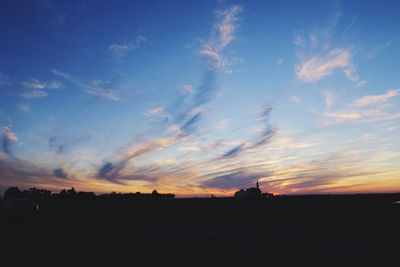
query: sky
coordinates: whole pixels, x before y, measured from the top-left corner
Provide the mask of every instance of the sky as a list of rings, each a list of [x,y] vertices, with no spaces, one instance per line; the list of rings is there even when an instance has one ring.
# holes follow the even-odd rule
[[[1,143],[0,156],[0,193],[10,186],[46,188],[55,191],[68,187],[100,193],[114,192],[172,192],[179,197],[196,196],[227,196],[239,189],[254,186],[258,179],[262,191],[283,194],[392,192],[400,191],[400,33],[399,1],[103,1],[1,0],[0,5],[0,110]]]

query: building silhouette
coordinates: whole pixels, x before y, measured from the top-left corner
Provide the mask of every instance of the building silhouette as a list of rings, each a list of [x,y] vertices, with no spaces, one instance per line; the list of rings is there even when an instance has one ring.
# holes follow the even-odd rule
[[[256,186],[256,187],[247,188],[246,190],[242,189],[239,189],[241,190],[235,192],[234,197],[236,199],[253,199],[261,197],[262,193],[261,189],[260,191],[258,180],[257,179]]]

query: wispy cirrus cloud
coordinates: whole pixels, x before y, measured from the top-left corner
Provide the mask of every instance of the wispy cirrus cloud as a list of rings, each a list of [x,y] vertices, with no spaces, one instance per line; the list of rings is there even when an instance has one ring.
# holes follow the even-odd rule
[[[258,137],[251,141],[241,143],[232,148],[222,155],[221,159],[227,159],[235,157],[246,150],[253,149],[270,143],[277,132],[277,129],[273,127],[270,123],[270,115],[273,109],[269,103],[265,103],[260,110],[259,115],[257,119],[259,121],[263,124],[261,131]]]
[[[356,107],[361,107],[374,105],[379,104],[381,104],[391,99],[400,95],[400,89],[393,89],[386,92],[388,93],[377,95],[372,95],[366,96],[353,100],[352,105]]]
[[[357,82],[355,86],[357,87],[361,87],[365,85],[367,82],[363,80],[362,80],[358,82]]]
[[[186,143],[179,147],[179,151],[180,151],[186,154],[196,152],[200,152],[209,153],[214,152],[225,146],[224,142],[222,140],[218,140],[210,143],[192,142]]]
[[[400,118],[400,113],[395,113],[385,112],[378,109],[369,109],[365,110],[352,110],[333,112],[327,112],[323,113],[325,119],[322,125],[329,125],[341,123],[346,123],[353,122],[351,123],[360,122],[384,121],[396,120]]]
[[[371,59],[382,53],[383,51],[387,49],[393,44],[393,40],[388,40],[383,44],[379,46],[377,46],[373,48],[368,51],[367,51],[365,56],[369,59]]]
[[[120,100],[120,97],[116,94],[114,90],[109,89],[97,88],[88,88],[90,89],[86,89],[85,92],[92,95],[101,97],[107,99],[111,100],[116,101]]]
[[[193,137],[206,110],[206,105],[214,98],[217,87],[217,77],[218,70],[228,71],[226,69],[230,64],[222,55],[223,50],[231,43],[234,38],[233,34],[236,28],[236,23],[238,19],[238,14],[243,11],[241,6],[235,5],[225,10],[217,12],[217,22],[214,26],[212,34],[208,41],[204,44],[200,53],[207,59],[210,67],[205,73],[201,84],[194,91],[192,85],[184,85],[182,88],[183,96],[181,101],[171,109],[165,110],[163,106],[147,110],[146,114],[149,116],[164,116],[164,114],[169,114],[172,124],[166,126],[169,132],[164,136],[151,138],[137,142],[133,145],[128,146],[126,150],[118,155],[111,161],[106,161],[98,170],[96,177],[117,183],[123,183],[128,170],[132,168],[132,164],[128,165],[133,160],[155,151],[167,148]],[[268,142],[273,133],[266,122],[265,128],[258,139],[253,142],[252,147],[254,148]],[[192,145],[186,144],[181,146],[178,150],[185,154],[206,149],[205,146]],[[270,110],[263,113],[259,120],[264,122],[268,120],[268,114]],[[135,176],[135,169],[129,174]]]
[[[97,178],[104,179],[117,183],[121,183],[121,176],[123,170],[130,161],[158,149],[164,148],[176,143],[184,136],[181,135],[172,136],[150,139],[141,141],[127,149],[119,155],[116,158],[113,162],[110,161],[103,164],[99,169],[96,175]]]
[[[190,94],[194,92],[193,87],[191,84],[183,84],[181,87],[181,93],[184,94]]]
[[[278,166],[273,161],[256,162],[252,161],[252,163],[246,162],[246,158],[242,158],[240,167],[235,166],[231,166],[221,171],[211,172],[206,175],[211,178],[202,180],[201,185],[207,188],[213,188],[231,191],[241,188],[247,188],[253,186],[258,179],[263,190],[278,193],[317,192],[325,192],[337,187],[350,186],[357,187],[356,179],[369,175],[375,175],[383,171],[375,168],[364,168],[359,152],[341,152],[337,151],[318,155],[318,159],[311,160],[305,159],[295,163],[285,163]]]
[[[99,80],[87,81],[82,80],[77,77],[71,75],[60,71],[55,69],[51,69],[50,72],[57,76],[62,78],[74,85],[85,92],[92,95],[104,98],[109,100],[116,101],[120,100],[120,98],[117,94],[115,90],[111,89],[111,83],[108,81]]]
[[[181,91],[184,95],[179,104],[185,103],[184,99],[188,99],[185,105],[174,107],[174,111],[168,113],[172,114],[172,120],[175,121],[174,125],[181,125],[179,130],[185,132],[194,130],[196,125],[202,116],[205,109],[205,105],[211,101],[215,97],[217,88],[217,78],[218,70],[222,69],[227,71],[226,67],[229,65],[222,55],[222,53],[225,48],[234,38],[233,34],[236,28],[236,23],[238,19],[238,14],[242,12],[243,8],[238,4],[224,10],[217,11],[217,21],[214,25],[210,38],[203,45],[201,49],[200,54],[208,60],[209,69],[204,74],[201,84],[194,91],[192,85],[186,84],[182,85]]]
[[[48,96],[48,92],[45,90],[52,89],[58,89],[62,87],[63,85],[58,81],[50,81],[52,82],[44,81],[40,81],[36,79],[31,79],[26,81],[22,81],[20,84],[21,87],[25,89],[23,93],[20,93],[20,97],[21,96],[28,99],[41,98]],[[31,90],[29,91],[26,90]]]
[[[173,129],[168,127],[169,133],[164,135],[162,130],[161,132],[161,136],[150,137],[145,139],[141,138],[136,138],[134,144],[129,144],[126,149],[117,154],[112,161],[105,162],[98,170],[96,177],[100,179],[104,179],[116,183],[124,184],[123,180],[129,179],[124,174],[124,170],[130,161],[143,156],[157,150],[163,149],[179,143],[192,134],[193,134],[196,129],[202,113],[202,109],[192,108],[182,114],[174,114],[174,119],[177,123],[168,126],[174,126]],[[170,121],[170,116],[166,114],[163,106],[148,110],[146,115],[153,116],[159,116],[168,118]],[[199,105],[204,103],[209,100],[202,97],[194,98],[199,101]],[[129,177],[136,177],[134,173],[130,173]],[[143,179],[145,176],[140,175]]]
[[[190,97],[190,104],[183,107],[178,107],[175,112],[171,112],[176,125],[182,125],[179,130],[185,131],[194,129],[205,110],[205,105],[211,101],[215,97],[217,88],[217,78],[218,70],[222,70],[227,71],[226,67],[230,65],[223,57],[222,53],[225,48],[231,43],[234,38],[234,32],[237,26],[238,16],[243,10],[243,7],[239,5],[234,5],[224,10],[216,11],[217,22],[214,25],[210,38],[203,45],[200,52],[207,60],[210,68],[205,72],[201,84],[194,91],[192,85],[188,85],[186,84],[182,86],[182,92],[185,98]]]
[[[145,114],[149,116],[159,116],[163,115],[165,110],[164,107],[165,106],[159,106],[161,107],[157,107],[146,110]]]
[[[171,118],[171,116],[167,114],[164,106],[161,106],[157,107],[151,108],[145,111],[145,115],[151,117],[155,117],[163,119],[168,122]]]
[[[287,170],[282,170],[274,172],[271,176],[272,179],[263,179],[261,183],[263,187],[273,191],[282,191],[290,193],[295,193],[299,192],[306,193],[322,193],[341,186],[350,186],[355,188],[359,185],[353,181],[360,177],[376,174],[374,171],[365,170],[358,166],[356,168],[354,161],[350,160],[348,164],[343,162],[338,163],[336,158],[332,162],[330,161],[325,162],[317,161],[310,162],[287,167]]]
[[[230,122],[231,121],[227,119],[223,119],[217,123],[214,127],[214,128],[218,130],[222,130],[226,128],[226,127]]]
[[[175,192],[182,192],[196,194],[207,194],[211,192],[223,195],[232,195],[233,191],[243,188],[254,186],[256,180],[260,180],[263,191],[271,191],[275,193],[293,193],[306,192],[321,193],[333,190],[356,190],[360,185],[360,178],[369,177],[379,177],[385,170],[370,163],[366,169],[363,151],[350,151],[320,152],[314,151],[311,158],[307,156],[295,157],[294,163],[286,154],[278,155],[284,151],[293,151],[299,148],[303,154],[305,148],[315,146],[316,144],[298,142],[290,137],[286,137],[273,146],[279,150],[263,151],[249,151],[250,154],[241,153],[227,161],[215,158],[202,161],[196,161],[176,160],[163,165],[146,165],[139,168],[132,166],[127,166],[124,170],[120,170],[113,181],[109,176],[107,180],[122,184],[140,180],[152,185],[156,184],[160,188],[173,188]],[[181,152],[185,154],[200,151],[200,144],[193,143],[192,146],[185,147]],[[114,170],[112,165],[106,164],[103,171]],[[398,154],[393,153],[385,156],[394,157]],[[256,156],[263,152],[261,158]],[[372,155],[368,153],[368,159]]]
[[[121,44],[115,43],[111,44],[108,48],[114,58],[114,59],[118,61],[123,59],[130,53],[134,51],[140,47],[143,44],[147,42],[147,40],[144,36],[138,35],[135,41],[126,43],[119,43]]]
[[[202,185],[206,187],[214,188],[227,189],[236,190],[242,188],[254,187],[257,180],[262,177],[266,177],[268,175],[265,173],[261,174],[255,173],[249,173],[244,170],[239,170],[241,171],[237,171],[219,176],[205,181]]]
[[[239,14],[243,11],[243,7],[240,5],[234,5],[229,8],[221,11],[217,11],[217,21],[214,26],[212,34],[209,40],[204,43],[200,53],[208,59],[209,59],[209,65],[213,68],[218,69],[222,69],[228,65],[229,65],[228,60],[223,57],[222,52],[232,41],[235,38],[234,33],[237,27],[237,22],[239,19]]]
[[[298,96],[291,96],[290,99],[291,102],[296,104],[300,104],[302,102],[302,98]]]
[[[332,40],[334,40],[334,30],[340,19],[342,13],[340,9],[340,6],[335,4],[333,15],[326,25],[326,26],[315,29],[312,31],[296,35],[293,42],[296,49],[297,62],[295,70],[297,78],[302,82],[311,83],[316,83],[324,78],[339,72],[341,72],[350,80],[360,85],[362,81],[357,73],[357,67],[354,61],[353,49],[340,45],[335,44]]]
[[[25,88],[40,90],[49,89],[57,89],[62,87],[62,84],[58,81],[54,81],[50,82],[44,81],[42,82],[36,79],[29,79],[31,80],[21,82],[21,85]]]
[[[373,95],[369,95],[365,96],[355,99],[346,107],[335,111],[325,112],[323,113],[324,119],[322,125],[328,125],[344,123],[371,122],[376,121],[389,121],[396,120],[400,118],[400,113],[396,112],[390,109],[390,105],[382,105],[387,103],[388,101],[400,95],[400,89],[394,89],[388,90],[386,94]]]
[[[189,153],[201,151],[201,148],[195,144],[190,144],[192,145],[184,145],[179,147],[179,150],[183,152],[184,153]]]
[[[12,156],[11,145],[12,142],[17,142],[18,140],[18,138],[16,134],[12,129],[12,126],[10,125],[8,126],[3,127],[2,136],[2,148],[4,153],[10,156]]]
[[[325,90],[321,92],[324,98],[324,102],[326,107],[329,108],[334,104],[335,100],[335,96],[331,91]]]
[[[24,104],[20,104],[16,106],[18,107],[17,108],[21,111],[25,112],[29,112],[31,110],[31,106]]]
[[[238,155],[240,151],[241,152],[245,147],[245,143],[242,143],[232,148],[225,153],[224,153],[222,157],[225,158],[230,158]]]
[[[179,143],[191,135],[195,131],[201,116],[201,111],[187,115],[185,118],[179,125],[175,125],[176,127],[172,133],[159,137],[151,137],[144,139],[137,138],[135,143],[127,146],[127,148],[122,151],[117,155],[116,155],[112,161],[107,161],[99,167],[95,177],[100,179],[104,179],[116,183],[123,184],[124,180],[128,179],[124,172],[129,162],[152,152],[166,148]],[[136,177],[134,173],[131,173],[129,177]],[[156,111],[158,114],[160,111]]]
[[[42,98],[48,96],[48,93],[46,91],[40,90],[33,90],[33,91],[22,93],[19,95],[21,96],[28,99]]]
[[[64,179],[68,179],[68,175],[64,169],[62,168],[58,168],[53,170],[53,175],[56,177]]]
[[[63,188],[70,186],[89,189],[90,191],[90,186],[87,180],[83,181],[73,180],[68,176],[64,169],[60,168],[52,170],[46,167],[39,166],[37,162],[33,162],[12,157],[5,157],[0,154],[0,186],[14,186],[18,183],[18,186],[29,188],[30,187],[43,187],[52,190],[60,190]]]
[[[66,73],[59,71],[55,69],[52,69],[49,71],[55,75],[59,76],[67,80],[72,81],[76,79],[72,76]]]
[[[297,76],[301,81],[306,82],[316,82],[327,76],[332,75],[336,70],[340,70],[344,73],[346,77],[353,81],[358,81],[359,78],[355,71],[355,67],[350,50],[343,48],[337,49],[332,49],[324,53],[318,55],[314,55],[308,58],[302,59],[297,66],[296,71]]]

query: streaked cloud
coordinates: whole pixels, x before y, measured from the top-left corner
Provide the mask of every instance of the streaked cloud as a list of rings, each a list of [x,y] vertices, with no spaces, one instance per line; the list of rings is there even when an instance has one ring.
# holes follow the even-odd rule
[[[360,122],[383,121],[388,121],[395,120],[400,118],[400,113],[390,113],[382,111],[378,109],[368,109],[366,110],[352,110],[346,111],[330,112],[326,112],[322,114],[327,118],[323,123],[323,125],[328,125],[340,123],[353,122]]]
[[[229,189],[234,190],[252,187],[255,187],[256,182],[259,178],[267,176],[266,174],[256,174],[248,173],[245,171],[237,171],[235,172],[219,176],[206,181],[203,184],[203,186],[213,188]]]
[[[265,103],[262,108],[257,119],[257,120],[262,122],[263,124],[262,126],[263,128],[260,135],[256,141],[254,143],[253,147],[264,145],[270,142],[273,137],[277,131],[277,129],[272,126],[270,122],[270,118],[273,108],[270,103]]]
[[[181,93],[184,94],[189,94],[193,93],[193,86],[189,84],[183,84],[181,87]]]
[[[304,82],[316,82],[327,76],[331,75],[337,70],[342,71],[346,77],[353,81],[358,81],[359,79],[355,71],[355,65],[354,65],[351,52],[347,49],[342,48],[340,49],[332,49],[321,55],[316,55],[301,61],[297,67],[296,70],[297,77]]]
[[[388,40],[388,41],[381,45],[377,46],[372,49],[371,49],[366,53],[366,57],[369,59],[375,58],[376,56],[380,54],[385,50],[391,46],[393,42],[393,40]]]
[[[397,126],[392,126],[385,129],[386,131],[390,132],[395,131],[399,129],[400,129],[400,125],[395,125]]]
[[[134,159],[149,153],[158,149],[164,148],[176,143],[184,136],[180,135],[177,135],[175,136],[171,136],[165,137],[146,140],[142,141],[127,149],[122,153],[117,156],[114,162],[107,162],[102,165],[99,169],[96,175],[97,178],[104,179],[117,183],[124,183],[120,180],[123,180],[121,175],[123,170],[129,162]]]
[[[53,172],[54,176],[55,176],[59,178],[66,179],[68,179],[68,175],[63,168],[57,168],[56,170],[55,168]]]
[[[3,127],[3,134],[8,140],[13,141],[18,141],[18,137],[17,136],[12,130],[11,126],[7,126]]]
[[[74,77],[66,73],[59,71],[55,69],[52,69],[49,71],[55,75],[59,76],[65,79],[70,81],[75,79],[74,78]]]
[[[24,104],[20,104],[16,106],[18,107],[17,108],[21,111],[25,112],[29,112],[31,110],[31,106]]]
[[[164,106],[159,106],[161,107],[158,107],[146,110],[145,114],[149,116],[159,116],[163,115],[165,110],[164,111]]]
[[[176,133],[180,132],[180,128],[179,125],[175,124],[173,124],[168,126],[167,125],[167,129],[169,132]]]
[[[335,101],[335,97],[333,93],[331,91],[325,90],[321,92],[324,98],[324,102],[326,107],[329,108],[333,105]]]
[[[225,153],[223,154],[223,158],[230,158],[238,155],[245,147],[245,143],[243,143],[241,144],[236,146],[229,150]]]
[[[142,44],[147,42],[146,38],[140,35],[138,35],[135,41],[126,43],[119,43],[121,44],[115,43],[111,44],[108,48],[115,60],[121,60],[125,58],[128,54],[134,51],[139,48]]]
[[[229,124],[230,120],[226,119],[223,119],[219,121],[214,127],[214,128],[218,130],[222,130],[225,129],[228,124]]]
[[[361,107],[379,104],[381,104],[399,95],[400,95],[400,89],[391,89],[393,90],[389,90],[386,94],[374,95],[365,96],[354,100],[351,104],[356,107]]]
[[[335,28],[337,27],[342,15],[340,7],[335,4],[333,15],[325,26],[320,26],[309,32],[300,31],[300,34],[296,35],[293,42],[296,49],[297,63],[295,68],[297,77],[300,81],[308,83],[316,83],[324,78],[339,72],[343,73],[348,79],[359,84],[361,80],[356,70],[353,53],[355,49],[336,44]]]
[[[101,97],[107,99],[111,100],[116,101],[120,100],[120,97],[116,94],[114,90],[109,89],[95,88],[89,88],[91,89],[86,89],[85,92],[92,95]]]
[[[35,162],[18,159],[14,157],[5,157],[0,154],[0,185],[16,185],[27,188],[32,187],[43,187],[52,190],[61,190],[62,188],[74,186],[80,188],[90,188],[92,185],[87,180],[83,181],[67,179],[63,176],[66,173],[60,172],[63,169],[56,169],[53,171],[45,167],[40,166]],[[60,175],[64,177],[59,177]]]
[[[31,79],[26,81],[22,81],[20,84],[21,87],[25,89],[23,93],[20,93],[20,97],[21,96],[28,99],[41,98],[48,96],[48,92],[45,90],[52,89],[58,89],[62,87],[62,85],[58,80],[50,82],[46,81],[40,81],[36,79]],[[27,91],[27,90],[31,90],[32,91]]]
[[[223,50],[230,44],[235,37],[234,33],[237,27],[237,22],[239,19],[239,14],[243,11],[243,7],[240,5],[234,5],[229,8],[221,11],[217,11],[217,21],[213,29],[212,34],[209,40],[203,44],[203,46],[200,52],[202,55],[209,59],[210,66],[216,69],[220,69],[225,67],[229,64],[227,58],[226,60],[222,54]]]
[[[40,90],[49,89],[57,89],[62,87],[62,84],[58,81],[46,82],[48,81],[40,82],[39,80],[33,79],[29,79],[31,80],[21,82],[21,84],[24,88]]]
[[[209,42],[203,46],[202,54],[207,57],[212,61],[212,68],[206,71],[201,84],[192,94],[188,105],[175,107],[173,111],[169,112],[172,115],[167,115],[164,106],[150,109],[144,113],[149,116],[158,116],[165,117],[174,122],[165,128],[170,132],[166,135],[152,138],[142,141],[130,146],[123,152],[118,154],[113,161],[107,161],[99,167],[96,177],[117,183],[123,183],[124,177],[123,173],[128,163],[132,160],[154,151],[168,147],[177,144],[194,133],[197,129],[199,122],[203,115],[204,110],[204,106],[214,98],[216,89],[216,69],[223,66],[214,65],[216,59],[206,51],[209,48],[215,49],[219,53],[230,43],[233,38],[234,22],[237,20],[236,15],[243,9],[239,6],[235,6],[227,10],[219,12],[218,17],[219,21]],[[186,85],[182,88],[186,91],[193,91],[193,87]],[[184,148],[187,153],[189,149]]]
[[[185,145],[178,147],[180,148],[178,149],[184,153],[189,153],[201,151],[201,148],[199,147],[195,144],[190,144],[192,145]]]
[[[302,102],[302,98],[298,96],[291,96],[290,99],[290,101],[296,104],[300,104]]]
[[[261,107],[258,115],[257,120],[262,123],[261,129],[259,135],[251,141],[243,142],[233,147],[223,154],[221,158],[224,159],[235,157],[247,150],[256,149],[256,148],[270,143],[277,132],[277,129],[273,127],[270,123],[270,115],[273,109],[268,102]]]
[[[96,96],[104,98],[109,100],[116,101],[120,100],[120,98],[115,90],[111,89],[111,85],[109,81],[98,80],[86,81],[80,79],[69,74],[59,71],[55,69],[51,69],[50,72],[57,76],[61,77],[75,86],[87,93]]]
[[[273,145],[280,148],[281,149],[303,149],[313,147],[319,145],[321,142],[318,140],[313,139],[311,140],[302,140],[303,138],[299,139],[299,138],[292,137],[282,132],[277,132],[275,136],[273,142],[272,146]]]
[[[18,138],[15,132],[13,132],[12,127],[10,124],[9,126],[7,126],[3,127],[2,136],[2,148],[4,153],[8,155],[12,155],[11,147],[11,143],[13,142],[17,142],[18,140]]]
[[[396,120],[400,118],[400,113],[393,110],[389,104],[388,101],[400,95],[400,89],[393,89],[388,91],[385,94],[364,96],[353,100],[350,104],[345,107],[338,110],[334,110],[327,112],[321,113],[324,117],[322,125],[328,125],[344,123],[372,122],[381,121],[391,121]]]
[[[46,91],[40,90],[34,90],[29,92],[23,93],[21,93],[20,96],[21,96],[28,99],[41,98],[48,96],[48,93]]]
[[[363,80],[358,82],[354,85],[357,87],[361,87],[364,86],[367,82]]]

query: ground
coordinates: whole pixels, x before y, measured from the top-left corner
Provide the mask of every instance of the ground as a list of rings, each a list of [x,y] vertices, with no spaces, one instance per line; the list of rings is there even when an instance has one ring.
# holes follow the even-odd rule
[[[322,196],[279,196],[262,200],[238,201],[231,198],[199,199],[143,200],[120,199],[54,200],[41,203],[40,213],[34,216],[11,216],[1,213],[2,249],[4,262],[7,256],[16,261],[42,262],[46,261],[76,264],[81,263],[109,263],[115,265],[120,262],[129,262],[133,264],[139,262],[170,264],[201,265],[232,264],[294,265],[302,264],[325,266],[353,265],[358,266],[363,265],[398,266],[398,252],[400,248],[400,208],[393,203],[400,198],[400,194],[383,194],[378,195]]]

